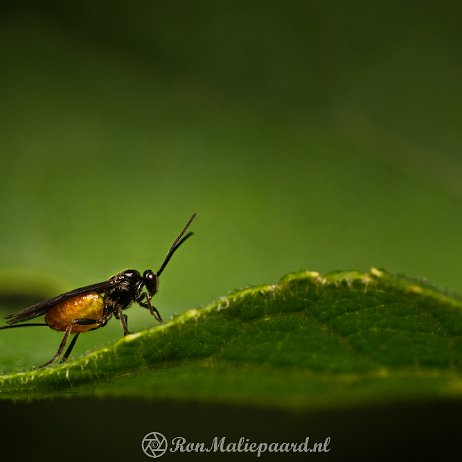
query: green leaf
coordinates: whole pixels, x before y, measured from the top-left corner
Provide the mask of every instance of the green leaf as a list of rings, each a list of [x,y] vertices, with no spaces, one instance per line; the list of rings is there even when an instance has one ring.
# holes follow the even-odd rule
[[[126,396],[231,402],[285,407],[312,408],[430,398],[462,398],[462,301],[422,282],[373,269],[369,273],[341,272],[321,276],[314,272],[301,272],[287,275],[276,285],[253,287],[233,293],[204,308],[190,310],[160,326],[127,336],[67,363],[58,366],[1,376],[1,398],[26,399],[64,395]]]

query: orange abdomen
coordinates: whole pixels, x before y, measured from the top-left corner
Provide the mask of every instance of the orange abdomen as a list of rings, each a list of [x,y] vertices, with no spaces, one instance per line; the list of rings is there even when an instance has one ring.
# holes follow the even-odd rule
[[[90,293],[73,297],[53,307],[46,313],[45,318],[48,325],[53,329],[59,331],[65,331],[71,322],[76,319],[86,318],[87,319],[101,319],[104,312],[104,300],[102,296],[94,291]],[[99,327],[99,324],[83,325],[74,324],[69,333],[85,332]]]

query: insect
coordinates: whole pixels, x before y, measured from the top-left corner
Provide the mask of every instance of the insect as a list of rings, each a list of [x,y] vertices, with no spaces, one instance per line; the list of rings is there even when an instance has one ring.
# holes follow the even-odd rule
[[[47,326],[54,330],[64,332],[64,336],[55,355],[46,363],[39,367],[49,366],[59,358],[64,361],[69,357],[80,333],[104,327],[112,316],[120,320],[124,334],[129,334],[126,314],[122,312],[135,302],[142,307],[148,309],[157,321],[162,322],[162,318],[159,312],[151,303],[152,297],[157,293],[159,286],[159,278],[175,252],[193,233],[184,234],[197,214],[193,214],[171,246],[162,264],[157,272],[147,269],[142,275],[137,270],[131,269],[120,272],[106,281],[93,284],[73,290],[45,300],[8,316],[4,319],[8,325],[0,327],[2,329],[35,326]],[[45,314],[45,323],[34,323],[18,324],[38,317]],[[74,335],[71,342],[63,355],[70,334]]]

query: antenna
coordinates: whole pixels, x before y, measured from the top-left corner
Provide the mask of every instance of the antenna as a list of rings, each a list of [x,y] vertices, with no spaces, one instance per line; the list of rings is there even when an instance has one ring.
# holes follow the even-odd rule
[[[195,217],[197,213],[194,213],[186,224],[183,229],[173,243],[170,248],[167,255],[164,260],[160,268],[155,275],[159,276],[163,271],[167,265],[174,253],[187,239],[193,235],[193,232],[190,232],[184,235],[186,231]]]

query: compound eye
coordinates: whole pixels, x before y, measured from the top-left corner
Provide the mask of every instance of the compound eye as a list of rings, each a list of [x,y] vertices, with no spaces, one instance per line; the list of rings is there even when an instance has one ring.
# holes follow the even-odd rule
[[[145,282],[152,281],[155,279],[155,274],[150,270],[146,270],[143,275],[143,278]]]
[[[151,296],[155,294],[157,292],[158,286],[158,276],[150,270],[146,270],[143,275],[143,277],[144,283],[148,292]]]

